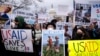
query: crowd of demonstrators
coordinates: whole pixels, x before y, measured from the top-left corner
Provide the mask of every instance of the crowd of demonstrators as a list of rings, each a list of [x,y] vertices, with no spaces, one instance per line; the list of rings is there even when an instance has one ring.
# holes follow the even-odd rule
[[[15,16],[15,20],[11,22],[13,22],[11,25],[13,30],[14,29],[31,29],[32,31],[32,38],[33,48],[34,52],[32,53],[28,53],[13,51],[7,51],[7,55],[8,55],[12,56],[16,54],[16,56],[34,56],[32,55],[37,56],[41,56],[40,52],[41,54],[41,49],[42,35],[42,29],[43,29],[47,30],[45,29],[50,30],[56,30],[56,23],[60,21],[61,21],[61,19],[57,20],[59,19],[54,19],[50,22],[41,24],[40,23],[36,23],[32,25],[25,23],[24,19],[25,18],[21,16],[17,16],[16,18]],[[100,39],[100,27],[99,29],[96,22],[92,23],[88,26],[84,28],[83,26],[75,26],[72,31],[72,37],[71,34],[68,33],[68,29],[69,30],[67,25],[65,26],[64,27],[65,44],[65,55],[68,56],[68,45],[67,41],[70,40],[79,40],[94,39]],[[2,44],[2,47],[0,47],[1,49],[0,50],[4,49],[5,50],[2,40],[0,39],[0,44]],[[51,41],[48,41],[50,46],[51,46]],[[0,38],[1,38],[3,37],[0,35],[1,37]],[[58,39],[56,38],[55,38],[56,40]]]
[[[100,34],[99,36],[100,32],[100,27],[99,29],[96,23],[97,22],[93,23],[95,22],[92,23],[88,26],[87,27],[79,26],[75,26],[73,30],[72,39],[73,40],[80,40],[93,39],[100,39]]]

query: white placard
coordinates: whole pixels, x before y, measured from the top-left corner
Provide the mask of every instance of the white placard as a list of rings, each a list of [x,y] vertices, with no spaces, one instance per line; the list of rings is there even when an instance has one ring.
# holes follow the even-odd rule
[[[2,37],[4,41],[4,43],[6,50],[16,51],[21,52],[33,52],[32,38],[31,30],[23,29],[3,29],[1,30],[2,34]]]
[[[100,20],[100,3],[92,3],[91,6],[91,19],[95,19]]]

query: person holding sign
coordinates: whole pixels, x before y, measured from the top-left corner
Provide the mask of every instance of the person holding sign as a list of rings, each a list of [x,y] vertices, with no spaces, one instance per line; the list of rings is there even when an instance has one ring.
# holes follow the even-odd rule
[[[51,30],[52,30],[56,29],[56,25],[53,23],[49,23],[46,25],[46,29]]]
[[[31,29],[29,25],[28,27],[28,24],[25,23],[24,18],[25,17],[20,16],[16,16],[14,22],[15,20],[15,25],[17,26],[13,29],[17,29],[15,30],[20,29]],[[32,52],[23,52],[13,51],[9,51],[8,55],[10,56],[14,56],[12,55],[19,56],[33,56],[35,54]],[[35,42],[33,40],[30,41]],[[29,48],[24,48],[27,49]],[[19,35],[18,37],[20,37]],[[15,33],[16,33],[16,32],[15,31]],[[22,41],[23,41],[23,40],[22,39]],[[28,43],[28,42],[27,41],[27,43]],[[16,54],[17,55],[15,55],[15,54]]]
[[[15,25],[16,25],[15,29],[25,29],[26,27],[25,28],[26,24],[24,21],[24,17],[20,16],[17,16],[15,19]]]
[[[36,55],[34,56],[39,56],[39,52],[41,52],[41,44],[42,34],[41,25],[38,23],[37,22],[34,26],[33,34],[34,36],[34,52]]]

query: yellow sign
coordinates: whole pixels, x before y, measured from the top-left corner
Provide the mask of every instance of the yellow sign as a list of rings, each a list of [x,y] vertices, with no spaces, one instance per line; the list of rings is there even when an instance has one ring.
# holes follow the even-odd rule
[[[67,42],[69,43],[68,44],[69,56],[100,56],[100,40],[71,40]]]

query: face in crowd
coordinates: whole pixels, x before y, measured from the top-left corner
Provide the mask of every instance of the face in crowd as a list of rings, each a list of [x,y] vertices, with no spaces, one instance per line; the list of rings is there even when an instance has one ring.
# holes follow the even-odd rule
[[[52,30],[56,29],[56,25],[51,23],[48,23],[46,27],[46,29],[51,30]]]
[[[4,13],[9,13],[11,11],[11,7],[6,7],[4,11]]]
[[[37,23],[36,25],[35,23],[35,28],[36,30],[40,30],[41,28],[39,23]]]

